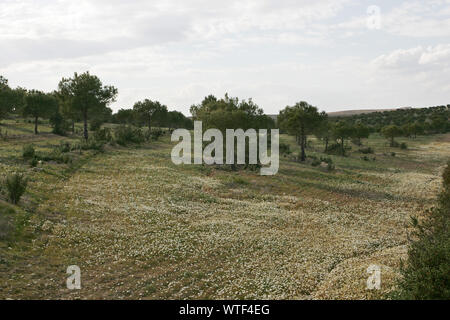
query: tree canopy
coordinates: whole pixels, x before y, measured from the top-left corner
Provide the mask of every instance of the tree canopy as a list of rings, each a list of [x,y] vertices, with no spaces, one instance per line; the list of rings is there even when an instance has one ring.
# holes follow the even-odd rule
[[[31,90],[26,93],[25,102],[25,107],[23,108],[23,112],[24,116],[30,116],[34,118],[35,124],[34,132],[38,135],[38,118],[49,118],[53,113],[57,112],[58,106],[57,99],[53,95],[45,93],[41,91],[35,90]]]
[[[79,113],[83,119],[84,125],[84,130],[83,134],[86,141],[88,138],[88,120],[91,115],[94,116],[106,111],[107,105],[115,101],[118,91],[114,86],[104,86],[98,77],[87,72],[80,74],[75,73],[72,78],[63,78],[58,85],[60,96],[63,96],[69,105],[70,109],[75,113]]]
[[[326,120],[326,116],[325,112],[319,113],[318,108],[311,105],[304,101],[300,101],[293,106],[287,106],[279,113],[278,122],[280,128],[295,136],[301,147],[301,161],[306,161],[306,151],[305,153],[307,135],[315,133],[318,128],[320,128],[321,123]]]

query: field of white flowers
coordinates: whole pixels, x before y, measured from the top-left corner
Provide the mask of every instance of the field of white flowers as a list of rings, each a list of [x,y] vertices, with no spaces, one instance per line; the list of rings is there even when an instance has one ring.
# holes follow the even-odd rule
[[[171,145],[167,140],[138,148],[116,148],[94,157],[67,179],[39,172],[30,184],[31,192],[46,190],[45,200],[36,205],[36,214],[31,217],[29,227],[36,236],[26,251],[20,251],[2,272],[1,298],[89,298],[236,299],[356,299],[379,298],[393,289],[401,257],[405,259],[409,216],[420,216],[432,205],[440,186],[440,173],[450,154],[450,140],[440,137],[427,142],[418,141],[408,150],[400,152],[394,157],[387,154],[376,154],[376,161],[363,161],[357,155],[346,158],[334,157],[336,168],[333,172],[283,159],[278,176],[263,176],[247,171],[232,172],[204,167],[173,165],[170,160]],[[381,291],[366,291],[367,267],[372,264],[381,265]],[[81,269],[82,290],[69,291],[66,287],[66,267],[77,264]],[[1,170],[13,170],[6,163]],[[8,147],[7,143],[1,143],[2,151]]]

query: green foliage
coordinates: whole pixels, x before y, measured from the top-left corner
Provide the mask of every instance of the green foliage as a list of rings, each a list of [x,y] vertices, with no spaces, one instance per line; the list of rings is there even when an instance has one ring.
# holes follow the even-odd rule
[[[306,155],[305,150],[306,146],[306,139],[307,135],[312,134],[319,128],[321,127],[321,123],[326,120],[326,114],[323,112],[319,113],[317,108],[308,104],[307,102],[302,101],[291,107],[287,106],[285,109],[281,110],[278,119],[278,123],[281,129],[284,130],[290,134],[295,135],[301,147],[301,161],[306,161]]]
[[[390,146],[393,147],[395,146],[395,137],[401,136],[402,135],[402,131],[401,128],[395,125],[388,125],[390,126],[386,126],[381,129],[381,133],[385,138],[390,140]]]
[[[360,149],[359,148],[359,152],[363,153],[364,154],[373,154],[374,152],[373,148],[369,147],[365,147]]]
[[[394,298],[403,299],[439,299],[446,300],[450,299],[450,272],[449,272],[450,260],[450,161],[443,175],[443,183],[444,189],[439,199],[439,205],[428,212],[426,221],[419,223],[417,219],[412,219],[412,223],[415,229],[413,236],[415,240],[411,242],[408,252],[408,261],[402,268],[403,279],[399,282],[399,289],[394,293]]]
[[[20,199],[26,190],[27,184],[27,180],[22,174],[14,173],[14,174],[7,176],[6,181],[5,179],[5,184],[7,191],[8,197],[11,203],[16,204],[20,201]]]
[[[355,131],[354,127],[350,124],[344,121],[340,121],[335,124],[335,125],[333,129],[333,136],[336,140],[340,141],[340,153],[341,155],[345,155],[345,140],[355,135]]]
[[[59,111],[57,112],[56,112],[50,117],[49,122],[53,129],[52,128],[52,133],[59,135],[65,135],[68,128],[68,124],[67,123]]]
[[[103,120],[99,118],[95,118],[90,121],[90,130],[92,131],[96,131],[100,129],[103,123]]]
[[[402,135],[415,138],[419,135],[450,132],[450,105],[443,105],[426,108],[403,108],[390,111],[384,111],[353,115],[351,116],[332,118],[336,121],[344,119],[352,123],[357,123],[359,122],[369,127],[370,131],[381,131],[382,128],[391,125],[395,125],[402,128]]]
[[[20,88],[13,89],[8,86],[8,80],[0,75],[0,121],[6,117],[10,112],[16,112],[23,108],[24,102],[24,96],[26,91],[24,89]]]
[[[290,149],[290,148],[289,144],[284,143],[280,143],[279,146],[279,151],[281,155],[288,155],[292,153]]]
[[[87,72],[79,75],[75,73],[73,78],[63,78],[60,82],[58,95],[61,100],[65,101],[70,114],[82,116],[84,127],[83,133],[85,140],[88,140],[88,120],[91,116],[96,117],[104,117],[105,113],[109,113],[107,106],[110,103],[115,101],[118,91],[114,86],[104,86],[98,77]]]
[[[22,155],[24,159],[31,159],[35,157],[35,149],[33,145],[31,144],[27,144],[23,146],[23,148]]]
[[[152,101],[147,99],[134,103],[133,110],[136,115],[136,119],[139,124],[144,124],[148,126],[149,130],[151,130],[152,124],[155,120],[161,121],[166,115],[168,111],[166,106],[157,101]]]
[[[406,143],[402,142],[400,145],[400,147],[402,150],[406,150],[408,148]]]
[[[146,140],[144,135],[141,129],[130,126],[126,126],[122,125],[115,128],[114,133],[115,141],[120,145],[125,146],[129,144],[134,143],[138,144],[143,142]]]
[[[106,127],[96,130],[94,133],[94,139],[97,141],[107,142],[111,142],[113,139],[111,131],[111,129]]]
[[[262,109],[252,101],[252,99],[240,101],[237,97],[235,98],[230,97],[226,94],[224,98],[218,99],[212,95],[205,97],[201,104],[191,106],[190,110],[194,120],[202,120],[203,130],[214,128],[220,130],[225,136],[225,129],[241,129],[246,130],[251,128],[256,130],[261,128],[268,129],[273,128],[275,125],[274,121],[269,117],[264,114]]]
[[[357,145],[361,145],[361,139],[366,139],[368,138],[370,133],[370,129],[365,125],[360,122],[358,122],[353,128],[352,133],[352,137],[356,139]]]
[[[25,97],[25,106],[22,112],[24,116],[30,116],[34,118],[35,126],[35,134],[39,133],[38,132],[38,117],[45,118],[50,117],[53,113],[57,112],[58,105],[58,101],[53,95],[44,93],[44,92],[36,90],[32,90],[27,93]]]
[[[158,128],[157,129],[153,128],[151,130],[147,131],[150,135],[150,139],[154,141],[157,141],[160,137],[164,135],[164,131],[162,129]]]

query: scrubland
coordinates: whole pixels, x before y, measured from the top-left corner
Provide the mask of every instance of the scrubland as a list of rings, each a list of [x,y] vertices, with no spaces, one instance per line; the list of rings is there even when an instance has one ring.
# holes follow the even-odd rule
[[[333,172],[294,161],[292,156],[282,157],[279,172],[276,176],[260,176],[258,171],[229,171],[206,166],[174,165],[170,159],[171,144],[169,135],[159,141],[132,147],[107,147],[104,152],[73,152],[71,164],[44,162],[33,168],[21,158],[23,144],[33,143],[38,151],[44,152],[64,141],[75,142],[79,139],[53,135],[45,124],[40,125],[42,133],[35,136],[29,123],[4,121],[0,128],[8,130],[9,137],[0,141],[0,171],[3,176],[11,172],[23,172],[30,178],[28,190],[17,207],[0,200],[0,220],[2,235],[0,242],[0,298],[87,299],[99,298],[128,299],[374,299],[385,298],[395,284],[401,259],[405,259],[410,217],[422,217],[433,204],[441,186],[440,174],[450,156],[450,134],[397,139],[408,144],[408,150],[390,148],[382,137],[374,135],[363,142],[376,150],[365,159],[354,144],[347,157],[331,156],[336,167]],[[366,290],[367,267],[372,264],[381,266],[381,291]],[[66,267],[77,264],[81,269],[82,290],[66,289]],[[307,154],[319,156],[323,148],[320,142],[311,137]],[[282,142],[290,144],[292,151],[299,152],[293,138],[282,134]]]

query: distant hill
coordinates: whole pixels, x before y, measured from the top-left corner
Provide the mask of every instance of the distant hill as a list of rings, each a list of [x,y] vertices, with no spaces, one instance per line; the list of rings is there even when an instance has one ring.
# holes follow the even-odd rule
[[[393,111],[401,109],[413,109],[410,107],[405,107],[401,108],[383,109],[367,109],[355,110],[351,110],[332,112],[330,112],[327,114],[331,117],[346,116],[350,116],[355,115],[372,113],[376,112]]]
[[[328,112],[329,117],[340,117],[351,116],[355,115],[372,113],[376,112],[393,111],[401,109],[411,109],[411,107],[405,107],[401,108],[383,109],[371,109],[351,110],[332,112]],[[279,115],[271,114],[267,115],[276,121],[278,116]]]

